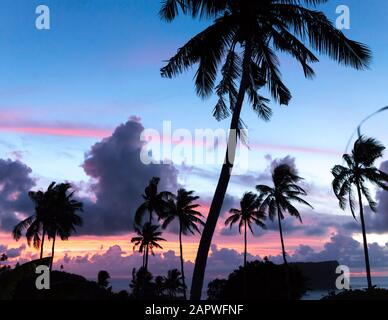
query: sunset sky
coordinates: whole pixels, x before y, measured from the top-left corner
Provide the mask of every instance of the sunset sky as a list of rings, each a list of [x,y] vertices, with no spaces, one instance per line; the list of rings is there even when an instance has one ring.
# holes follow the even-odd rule
[[[140,162],[140,134],[145,129],[155,129],[163,139],[166,133],[162,131],[164,122],[171,122],[172,130],[185,129],[193,135],[196,129],[228,129],[229,121],[217,122],[212,116],[215,98],[203,101],[195,95],[193,80],[195,69],[173,80],[162,79],[159,70],[181,45],[206,26],[208,22],[182,17],[169,25],[158,18],[160,0],[29,0],[3,0],[0,12],[0,254],[7,251],[11,262],[26,261],[38,253],[27,247],[24,238],[17,243],[11,239],[12,226],[23,217],[34,212],[27,195],[28,190],[45,189],[51,181],[70,181],[76,189],[78,198],[85,203],[85,226],[67,242],[57,243],[57,266],[92,277],[101,269],[107,269],[113,277],[129,277],[131,269],[140,265],[141,258],[133,252],[130,243],[134,211],[141,202],[141,195],[151,176],[161,176],[161,187],[174,192],[182,186],[200,195],[201,210],[206,216],[217,181],[220,165],[199,163],[189,160],[169,165],[145,165]],[[351,38],[367,44],[373,51],[373,60],[370,70],[360,72],[339,66],[324,57],[314,67],[318,76],[312,81],[304,79],[302,69],[289,58],[281,55],[281,68],[285,82],[293,94],[292,102],[285,108],[272,103],[274,114],[271,122],[265,123],[255,117],[247,104],[242,116],[248,127],[249,143],[249,171],[233,176],[213,243],[209,266],[209,277],[224,276],[242,262],[243,241],[237,230],[223,228],[228,209],[239,205],[238,200],[245,191],[253,191],[256,184],[269,184],[272,165],[280,160],[295,166],[303,178],[313,210],[300,207],[304,224],[288,217],[285,221],[285,238],[287,251],[293,261],[339,260],[357,273],[364,269],[359,227],[348,212],[341,211],[331,189],[331,168],[340,162],[348,140],[360,121],[373,112],[388,104],[388,34],[385,29],[388,6],[385,0],[339,0],[320,7],[333,22],[337,16],[335,10],[338,5],[348,5],[351,11],[351,29],[343,31]],[[380,211],[376,216],[367,210],[372,269],[379,275],[388,274],[388,194],[376,193]],[[280,242],[276,226],[268,221],[268,231],[255,230],[255,236],[249,236],[250,259],[268,256],[279,262]],[[178,262],[178,236],[171,230],[164,236],[168,241],[151,261],[150,272],[159,273]],[[364,125],[364,132],[388,145],[387,116],[383,114]],[[35,8],[43,2],[51,9],[51,30],[35,29]],[[185,242],[185,258],[191,271],[199,237],[186,237]],[[208,147],[193,142],[191,147],[194,153]],[[377,165],[388,172],[388,155]],[[161,154],[162,159],[170,158],[170,154]]]

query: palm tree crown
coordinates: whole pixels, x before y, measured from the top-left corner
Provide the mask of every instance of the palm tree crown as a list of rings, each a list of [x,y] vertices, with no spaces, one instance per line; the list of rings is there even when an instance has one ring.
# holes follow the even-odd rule
[[[195,234],[195,232],[200,233],[198,225],[204,225],[204,222],[202,220],[203,216],[200,212],[196,210],[201,205],[193,203],[199,199],[199,197],[194,195],[194,191],[188,191],[184,189],[179,189],[176,196],[173,196],[168,202],[167,210],[162,217],[163,221],[162,225],[164,229],[174,220],[178,220],[183,234],[187,235],[188,233]]]
[[[359,185],[362,194],[365,196],[372,211],[376,212],[377,210],[376,203],[371,196],[370,190],[366,184],[368,181],[377,187],[388,191],[388,174],[377,169],[374,164],[377,159],[383,156],[383,152],[385,148],[381,143],[374,139],[361,136],[355,143],[351,154],[346,154],[342,156],[347,166],[337,165],[333,168],[332,173],[334,177],[333,184],[333,190],[339,201],[340,207],[345,210],[348,202],[354,219],[356,219],[355,206],[356,206],[353,187]]]
[[[230,226],[231,229],[235,223],[239,223],[239,231],[241,235],[242,228],[244,227],[244,267],[246,267],[247,261],[247,229],[248,227],[253,234],[252,223],[257,225],[262,228],[267,228],[263,221],[265,220],[265,216],[264,212],[258,210],[258,199],[256,195],[250,192],[251,193],[245,193],[243,197],[240,202],[240,209],[236,209],[234,208],[230,210],[231,215],[226,219],[225,224]]]
[[[154,254],[153,248],[157,248],[162,249],[162,246],[157,242],[163,241],[167,241],[159,236],[163,235],[159,230],[160,226],[154,225],[150,224],[152,223],[146,222],[141,229],[135,225],[135,230],[138,235],[137,237],[133,237],[130,241],[134,244],[133,248],[135,251],[138,247],[139,253],[143,254],[143,266],[147,271],[148,263],[148,258],[149,250],[153,256]]]
[[[221,82],[215,87],[220,99],[216,106],[214,115],[221,120],[232,112],[239,92],[234,83],[241,77],[244,69],[244,54],[249,49],[247,68],[251,76],[246,80],[246,89],[253,108],[265,120],[271,115],[265,100],[257,94],[257,90],[264,86],[268,87],[274,99],[282,104],[288,104],[292,96],[282,81],[275,52],[281,51],[289,55],[300,63],[306,77],[310,78],[315,75],[310,63],[318,62],[318,58],[308,49],[307,44],[316,51],[327,55],[339,63],[359,69],[367,68],[371,55],[369,49],[360,43],[350,40],[328,20],[322,12],[309,9],[301,5],[315,5],[324,3],[329,0],[251,0],[247,1],[225,0],[168,0],[163,3],[160,15],[166,21],[173,21],[180,9],[184,14],[214,19],[214,23],[185,44],[161,71],[164,77],[174,77],[198,63],[195,81],[197,92],[201,97],[208,97],[214,89],[219,67],[222,63]],[[226,106],[224,95],[228,95],[230,106]],[[239,52],[239,48],[245,48],[243,53]]]
[[[163,212],[166,205],[166,200],[171,196],[171,192],[162,191],[164,192],[158,192],[158,186],[161,178],[153,177],[150,181],[148,185],[145,189],[143,197],[144,201],[137,210],[135,214],[135,225],[141,225],[143,217],[145,216],[148,211],[149,215],[149,221],[151,224],[153,217],[153,213],[156,213],[159,217]]]
[[[41,248],[41,254],[40,258],[42,258],[44,240],[52,213],[51,211],[52,205],[51,206],[52,201],[55,183],[53,181],[49,186],[45,192],[41,191],[30,191],[28,194],[30,198],[33,202],[35,206],[35,210],[34,214],[22,221],[17,224],[14,228],[12,234],[15,240],[20,240],[24,231],[26,236],[29,247],[32,244],[34,248],[38,249]]]
[[[258,200],[256,195],[250,192],[249,193],[245,193],[243,197],[240,202],[240,209],[236,209],[234,208],[230,209],[231,216],[228,217],[225,222],[225,225],[228,225],[232,228],[234,224],[239,223],[239,229],[240,235],[245,223],[252,233],[253,233],[252,225],[253,223],[265,229],[265,223],[262,221],[266,219],[265,218],[264,212],[258,210],[258,204],[259,206]]]

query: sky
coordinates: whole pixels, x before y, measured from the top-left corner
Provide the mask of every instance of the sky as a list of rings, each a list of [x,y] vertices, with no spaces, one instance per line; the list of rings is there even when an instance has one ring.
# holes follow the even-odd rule
[[[140,258],[132,250],[130,239],[132,235],[131,216],[141,200],[142,191],[152,176],[162,177],[161,187],[173,191],[182,186],[201,195],[201,211],[206,215],[217,181],[220,165],[197,163],[188,159],[170,164],[145,166],[139,160],[140,134],[145,129],[155,130],[163,138],[163,125],[170,122],[172,132],[183,128],[193,135],[197,129],[228,129],[228,121],[217,122],[211,115],[216,99],[202,100],[195,95],[192,70],[175,79],[162,79],[159,69],[184,43],[209,23],[182,17],[169,25],[158,18],[159,0],[47,0],[43,1],[3,0],[0,16],[0,249],[7,251],[11,261],[24,261],[36,256],[37,252],[10,238],[11,225],[34,210],[26,195],[27,191],[46,188],[51,181],[70,181],[85,204],[85,227],[67,242],[58,243],[58,265],[63,264],[65,269],[91,276],[104,267],[115,277],[128,276],[132,267],[140,265]],[[308,199],[315,210],[301,208],[304,225],[287,217],[285,224],[287,252],[295,260],[314,260],[336,259],[349,264],[353,273],[362,272],[363,266],[358,225],[352,219],[350,213],[341,211],[331,190],[331,167],[341,162],[341,156],[352,133],[362,119],[388,103],[388,59],[388,36],[385,31],[388,6],[384,0],[339,0],[320,7],[333,22],[337,19],[336,9],[340,4],[350,7],[351,29],[344,31],[347,36],[368,45],[374,54],[369,71],[356,71],[340,66],[322,56],[314,68],[317,75],[313,81],[304,79],[302,71],[290,58],[280,55],[283,78],[294,96],[288,107],[271,104],[275,113],[269,123],[262,122],[251,111],[249,105],[245,105],[242,116],[247,125],[250,149],[248,153],[249,166],[246,172],[232,177],[215,237],[210,258],[212,266],[209,277],[225,275],[241,262],[243,245],[237,231],[224,229],[223,222],[229,209],[237,204],[244,191],[252,191],[255,185],[264,182],[268,184],[273,163],[286,162],[297,168],[309,193]],[[380,210],[377,216],[370,214],[368,219],[373,265],[376,274],[388,274],[388,231],[388,195],[379,191],[376,195]],[[270,256],[277,262],[281,251],[277,228],[269,223],[269,231],[256,230],[249,240],[249,251],[252,258]],[[151,266],[157,274],[160,259],[173,266],[178,254],[177,238],[173,228],[165,236],[168,241],[152,260]],[[364,127],[365,132],[387,144],[386,114],[369,121]],[[44,4],[50,8],[50,30],[39,30],[35,28],[36,6]],[[197,236],[185,238],[185,255],[189,270],[194,260],[198,241]],[[387,155],[377,165],[387,168]],[[193,144],[192,149],[196,152],[205,146]],[[161,153],[160,159],[170,158],[170,154]],[[118,262],[114,269],[111,263],[115,258]],[[231,266],[226,271],[220,266]]]

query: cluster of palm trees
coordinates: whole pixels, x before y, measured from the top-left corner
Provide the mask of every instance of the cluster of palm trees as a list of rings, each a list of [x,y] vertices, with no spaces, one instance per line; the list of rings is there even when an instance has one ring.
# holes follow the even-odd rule
[[[184,189],[179,189],[176,195],[167,191],[158,192],[159,178],[153,177],[146,188],[143,196],[144,202],[140,205],[135,214],[134,228],[138,236],[132,238],[131,241],[134,245],[134,250],[138,248],[139,252],[143,255],[143,268],[148,272],[148,263],[149,253],[154,254],[153,248],[163,248],[158,242],[165,241],[161,236],[160,228],[165,229],[171,225],[175,220],[178,225],[178,232],[180,248],[181,274],[184,289],[186,286],[184,268],[184,263],[182,235],[193,234],[196,232],[200,233],[199,225],[204,225],[202,218],[202,214],[196,210],[200,205],[195,202],[200,198],[194,195],[194,191],[188,191]],[[160,224],[154,224],[154,214]],[[186,299],[186,288],[182,291],[185,299]]]
[[[288,105],[292,97],[290,91],[283,82],[279,68],[278,52],[287,54],[298,62],[307,78],[315,76],[312,64],[318,62],[315,52],[326,55],[340,64],[360,70],[368,68],[372,53],[365,45],[349,39],[331,23],[324,13],[316,10],[315,6],[328,2],[327,0],[163,0],[160,15],[163,20],[171,22],[181,13],[196,18],[206,19],[212,22],[205,29],[183,45],[161,70],[162,77],[172,78],[198,64],[195,79],[196,93],[202,98],[210,97],[214,90],[219,99],[214,109],[214,115],[219,121],[231,117],[230,134],[224,162],[199,244],[194,270],[191,291],[191,299],[200,300],[208,254],[233,169],[237,142],[244,124],[240,117],[246,97],[256,115],[265,120],[269,120],[272,112],[267,99],[259,95],[259,90],[266,87],[274,100],[283,105]],[[166,228],[172,221],[178,220],[182,276],[184,281],[182,235],[199,231],[198,226],[204,224],[194,202],[198,199],[193,193],[182,189],[175,195],[157,190],[159,179],[153,178],[145,191],[144,201],[135,214],[135,229],[139,236],[131,240],[144,256],[143,265],[147,270],[149,253],[162,242],[160,227],[154,223],[154,218],[161,222],[162,228]],[[376,206],[365,183],[370,182],[387,191],[388,176],[374,167],[374,163],[382,154],[383,146],[373,139],[359,137],[351,154],[343,156],[346,165],[333,168],[333,189],[343,209],[347,199],[355,217],[355,201],[352,189],[357,190],[369,287],[372,287],[364,215],[363,198],[366,198],[372,210],[376,210]],[[273,186],[257,186],[258,195],[245,194],[241,202],[241,208],[232,210],[228,224],[232,225],[239,222],[240,230],[243,226],[246,233],[253,223],[263,227],[264,214],[278,221],[284,262],[287,264],[282,227],[285,212],[300,219],[300,215],[293,202],[309,205],[302,197],[307,194],[298,184],[301,179],[290,167],[282,166],[273,171]],[[44,239],[52,240],[53,257],[56,237],[66,240],[82,221],[75,213],[82,210],[82,204],[73,200],[66,192],[70,188],[66,184],[61,187],[52,184],[46,192],[31,193],[30,197],[36,204],[35,214],[18,224],[13,233],[18,240],[25,229],[28,241],[41,250],[42,258]]]
[[[311,64],[319,61],[316,53],[323,54],[340,64],[360,70],[368,68],[371,58],[371,53],[367,46],[349,39],[328,19],[324,13],[316,10],[316,6],[328,2],[329,0],[173,0],[163,0],[160,12],[161,19],[170,23],[180,14],[209,21],[207,27],[183,45],[161,70],[161,76],[168,78],[172,78],[198,65],[195,75],[195,85],[197,94],[202,98],[207,98],[215,91],[218,98],[213,115],[218,121],[231,117],[229,138],[225,158],[198,249],[194,270],[191,298],[198,301],[201,297],[205,272],[209,250],[230,179],[235,159],[237,142],[244,124],[241,118],[242,108],[246,97],[253,110],[261,119],[269,120],[272,114],[268,99],[259,94],[260,89],[266,87],[275,101],[282,105],[288,105],[292,97],[291,92],[283,81],[279,67],[279,52],[286,54],[300,64],[306,78],[313,78],[315,74]]]
[[[297,208],[293,207],[293,202],[304,204],[312,208],[310,204],[301,197],[308,195],[306,192],[298,183],[303,179],[297,175],[296,170],[287,164],[281,164],[274,168],[272,175],[273,186],[261,185],[256,185],[257,195],[251,192],[245,193],[240,202],[240,209],[230,209],[231,216],[226,219],[225,224],[231,227],[235,224],[239,222],[239,232],[244,227],[244,267],[246,266],[247,260],[247,228],[253,233],[252,223],[262,228],[266,228],[264,221],[268,215],[271,220],[277,220],[280,235],[283,259],[285,264],[287,264],[286,253],[283,234],[282,222],[285,218],[284,213],[287,212],[292,216],[297,218],[302,222],[301,216]]]
[[[58,236],[63,241],[68,240],[71,235],[76,232],[76,227],[82,226],[83,220],[77,213],[83,211],[83,204],[73,198],[74,192],[71,192],[71,185],[68,183],[57,184],[53,181],[49,186],[46,191],[30,191],[28,195],[33,202],[35,206],[34,214],[17,224],[14,228],[12,234],[14,239],[18,241],[24,233],[27,239],[28,245],[32,244],[34,248],[40,249],[40,259],[43,259],[44,249],[44,244],[46,239],[52,241],[50,271],[52,268],[54,259],[55,247],[55,243]]]
[[[182,295],[186,289],[183,283],[181,273],[179,270],[175,269],[169,270],[166,276],[158,276],[154,278],[151,273],[144,268],[140,268],[139,270],[133,269],[132,276],[132,280],[130,284],[130,288],[132,289],[132,297],[136,299],[165,299],[163,298],[172,299],[181,299]]]

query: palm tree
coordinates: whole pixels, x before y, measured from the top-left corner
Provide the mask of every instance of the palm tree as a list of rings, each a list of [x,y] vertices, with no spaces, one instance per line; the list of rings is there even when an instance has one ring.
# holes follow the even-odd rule
[[[172,269],[174,270],[169,270],[166,277],[164,277],[163,286],[163,287],[170,299],[176,298],[179,294],[184,292],[186,287],[184,283],[183,282],[183,278],[181,274],[177,269]]]
[[[258,200],[256,195],[250,192],[249,193],[245,193],[243,197],[240,202],[240,209],[234,209],[234,208],[230,210],[231,216],[226,219],[225,224],[227,226],[229,225],[231,229],[235,223],[239,223],[239,231],[241,235],[241,230],[244,226],[244,268],[246,267],[247,261],[247,227],[253,234],[252,223],[254,223],[262,228],[267,228],[262,220],[265,220],[265,214],[261,211],[258,210]]]
[[[61,183],[53,187],[53,197],[51,198],[50,221],[47,230],[49,240],[52,240],[52,248],[50,270],[52,269],[54,258],[56,237],[59,236],[62,241],[67,241],[72,234],[76,232],[76,226],[82,226],[83,222],[82,218],[77,213],[78,211],[83,212],[83,204],[73,198],[74,192],[68,192],[73,187],[68,183]]]
[[[34,248],[39,249],[40,247],[40,259],[44,258],[43,257],[44,241],[46,237],[47,233],[47,229],[50,222],[51,212],[50,210],[54,192],[55,181],[49,185],[49,186],[45,192],[39,191],[35,192],[31,190],[28,194],[30,198],[33,202],[35,206],[35,211],[33,215],[18,223],[14,228],[12,233],[13,237],[16,241],[20,240],[24,231],[26,236],[27,240],[29,246],[33,245]]]
[[[155,285],[152,280],[153,280],[153,275],[149,272],[143,267],[137,270],[133,267],[132,274],[132,279],[129,285],[132,290],[132,296],[137,299],[145,299],[154,298],[155,294]]]
[[[158,193],[158,185],[161,178],[153,177],[150,181],[148,186],[145,188],[144,195],[142,195],[144,202],[140,205],[135,214],[135,225],[142,225],[142,220],[146,213],[149,212],[149,222],[152,223],[153,217],[153,213],[156,213],[158,216],[162,214],[164,209],[166,205],[166,201],[171,195],[171,193],[165,191]]]
[[[380,142],[372,138],[368,138],[361,136],[355,143],[351,154],[346,154],[342,156],[347,166],[338,165],[333,168],[332,172],[334,179],[332,184],[334,192],[338,199],[341,209],[345,210],[348,202],[353,216],[357,221],[355,210],[356,203],[355,203],[353,187],[356,187],[359,205],[359,213],[361,222],[367,278],[368,284],[368,288],[372,290],[372,283],[365,223],[364,216],[363,195],[368,202],[369,206],[373,212],[377,212],[377,204],[373,199],[366,184],[369,182],[378,187],[388,191],[388,175],[377,169],[374,165],[375,161],[383,156],[383,152],[385,148]]]
[[[133,249],[135,250],[139,247],[139,253],[143,254],[143,268],[148,272],[148,260],[149,250],[153,256],[154,254],[153,248],[157,248],[162,249],[158,242],[162,241],[166,241],[165,239],[161,238],[162,232],[158,231],[160,227],[156,225],[150,224],[152,223],[146,222],[141,229],[135,225],[135,230],[138,235],[139,236],[131,238],[131,242],[134,243]]]
[[[298,209],[293,206],[292,202],[303,204],[312,208],[310,204],[300,197],[307,195],[306,191],[297,184],[303,179],[297,175],[296,171],[287,164],[281,164],[275,168],[272,175],[273,187],[271,187],[264,185],[259,185],[255,187],[259,193],[259,201],[260,203],[259,210],[263,212],[267,212],[272,222],[277,217],[281,242],[284,264],[287,265],[286,252],[284,242],[282,226],[282,221],[285,218],[283,213],[287,212],[292,216],[298,218],[302,224],[302,219]]]
[[[328,56],[339,63],[358,69],[367,68],[371,55],[369,49],[360,43],[350,40],[330,22],[322,12],[310,9],[302,5],[313,6],[327,2],[328,0],[202,0],[164,0],[160,12],[161,18],[171,22],[180,13],[214,20],[214,23],[187,42],[168,63],[160,72],[163,77],[171,78],[187,70],[198,63],[198,69],[195,76],[196,93],[202,98],[209,97],[215,88],[219,99],[214,110],[214,115],[219,121],[232,115],[228,145],[224,162],[198,250],[192,282],[191,297],[196,300],[200,300],[209,249],[230,178],[236,153],[236,147],[242,124],[240,117],[246,94],[253,109],[259,117],[268,120],[272,112],[268,104],[268,100],[258,94],[259,89],[266,85],[275,100],[284,105],[288,104],[291,98],[291,93],[281,79],[277,50],[286,53],[299,62],[307,78],[312,78],[314,74],[311,64],[319,60],[308,47]],[[218,71],[221,69],[221,82],[215,87]]]
[[[179,224],[179,237],[180,249],[181,271],[184,288],[186,288],[185,280],[184,265],[183,251],[182,240],[182,234],[186,236],[189,232],[194,235],[196,231],[199,235],[201,233],[198,227],[198,224],[203,226],[205,223],[200,219],[204,216],[200,212],[196,210],[200,205],[193,203],[200,198],[194,195],[194,191],[188,191],[184,189],[179,189],[176,196],[169,200],[166,213],[163,217],[164,220],[162,226],[165,229],[173,220],[178,220]],[[184,289],[184,299],[187,299],[186,293],[186,289]]]
[[[108,287],[109,283],[110,275],[107,271],[103,270],[102,270],[98,272],[97,282],[99,286],[106,289]]]

